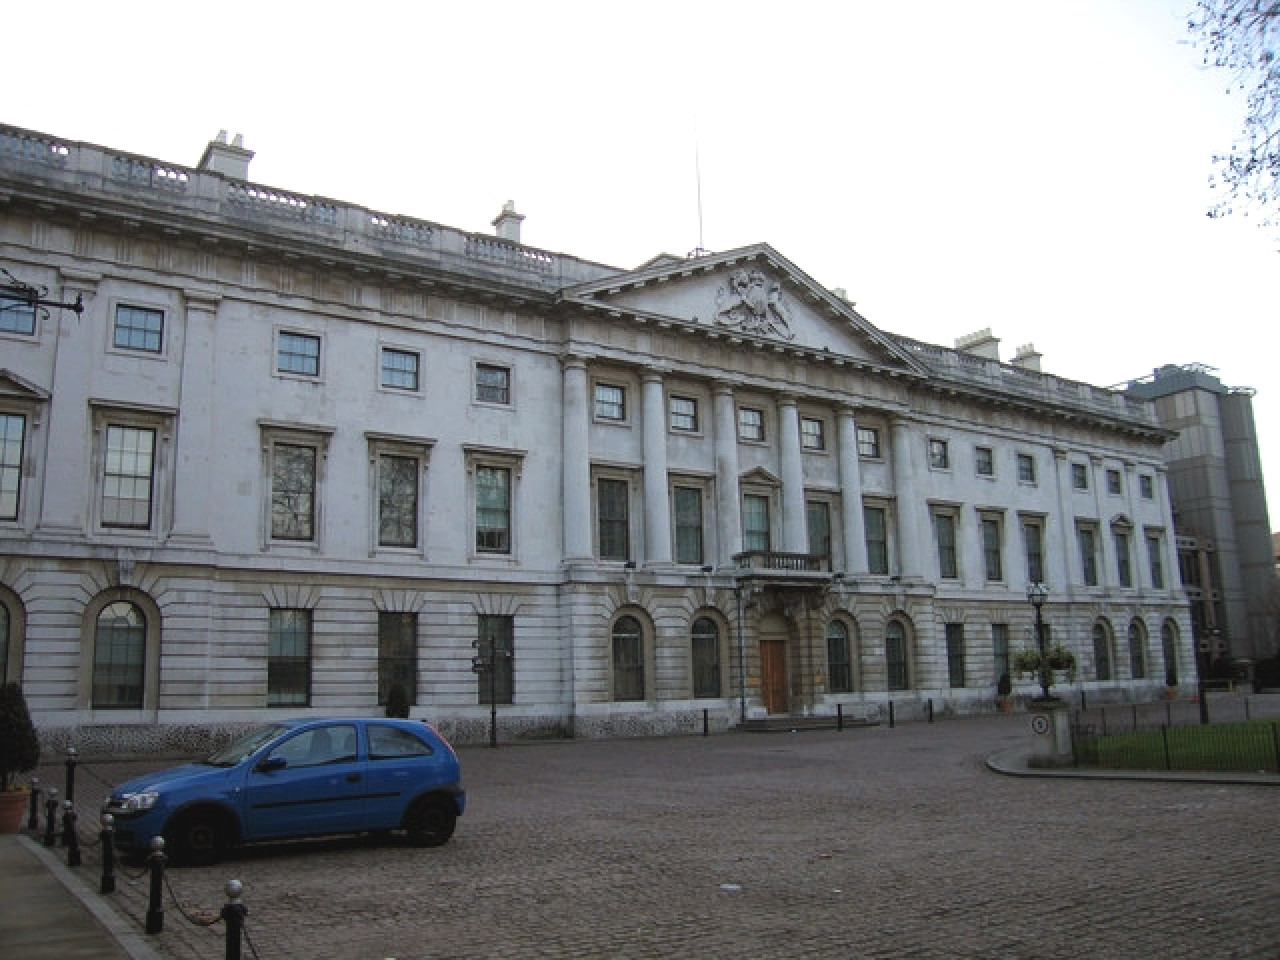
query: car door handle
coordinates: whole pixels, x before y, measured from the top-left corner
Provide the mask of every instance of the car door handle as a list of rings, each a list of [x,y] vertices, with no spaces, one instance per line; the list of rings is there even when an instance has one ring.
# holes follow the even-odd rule
[[[360,781],[361,777],[360,773],[350,773],[346,775],[346,781],[352,783],[356,783]]]

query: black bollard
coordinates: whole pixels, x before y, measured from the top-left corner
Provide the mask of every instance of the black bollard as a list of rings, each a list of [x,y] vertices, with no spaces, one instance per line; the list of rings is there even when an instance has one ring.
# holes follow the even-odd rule
[[[68,747],[66,752],[65,771],[65,801],[68,803],[74,803],[75,783],[75,771],[77,760],[77,750],[73,747]]]
[[[148,857],[150,872],[149,902],[145,920],[144,933],[155,934],[163,930],[164,922],[163,899],[163,878],[166,859],[163,837],[157,836],[150,841],[151,852]]]
[[[891,699],[888,704],[888,709],[889,727],[894,729],[895,723],[895,712],[894,703]]]
[[[62,841],[68,852],[67,857],[67,865],[72,867],[81,866],[81,857],[76,826],[76,815],[71,800],[65,800],[64,804]]]
[[[243,888],[239,880],[231,879],[226,885],[225,891],[228,901],[221,911],[221,917],[225,924],[225,960],[240,960],[242,935],[247,909],[240,899]]]
[[[934,704],[932,698],[927,699],[928,723],[932,724],[934,721]]]
[[[114,844],[114,818],[111,814],[105,813],[101,817],[102,826],[100,837],[102,853],[102,871],[100,883],[100,894],[114,893],[116,888],[114,872],[115,857]]]
[[[837,730],[841,732],[844,728],[843,711],[843,705],[839,703],[837,705]]]
[[[43,840],[44,846],[51,848],[55,846],[56,840],[56,823],[58,811],[57,788],[49,788],[45,804],[46,825]]]
[[[39,827],[39,812],[41,791],[39,786],[40,780],[36,777],[32,777],[30,783],[31,790],[27,824],[27,828],[32,831],[38,831]]]
[[[705,737],[709,736],[710,729],[709,720],[709,711],[707,708],[703,708],[702,713],[702,726],[703,736]]]

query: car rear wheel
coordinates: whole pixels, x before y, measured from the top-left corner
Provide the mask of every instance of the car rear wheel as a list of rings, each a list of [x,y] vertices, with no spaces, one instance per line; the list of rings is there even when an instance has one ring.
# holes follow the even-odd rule
[[[167,853],[174,862],[198,865],[206,865],[218,862],[225,854],[230,842],[230,833],[225,817],[215,810],[198,809],[180,814],[167,825],[164,834]]]
[[[444,798],[434,797],[417,801],[406,816],[405,827],[409,841],[416,846],[430,847],[442,845],[450,839],[454,832],[457,817],[456,810],[452,802]]]

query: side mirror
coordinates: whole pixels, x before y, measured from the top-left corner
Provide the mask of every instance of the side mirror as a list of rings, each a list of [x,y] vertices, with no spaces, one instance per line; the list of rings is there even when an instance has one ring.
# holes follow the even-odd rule
[[[256,772],[265,773],[269,773],[286,768],[287,762],[284,757],[277,755],[271,755],[259,762],[255,768]]]

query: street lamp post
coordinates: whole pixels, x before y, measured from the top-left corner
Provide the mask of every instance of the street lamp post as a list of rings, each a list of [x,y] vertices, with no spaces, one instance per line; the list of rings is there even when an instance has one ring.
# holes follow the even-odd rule
[[[1039,678],[1041,689],[1041,695],[1039,699],[1046,701],[1050,699],[1049,691],[1051,684],[1051,672],[1045,639],[1042,612],[1042,608],[1047,598],[1049,590],[1045,584],[1038,582],[1029,584],[1027,591],[1028,599],[1035,611],[1035,627],[1037,647],[1039,656]]]

